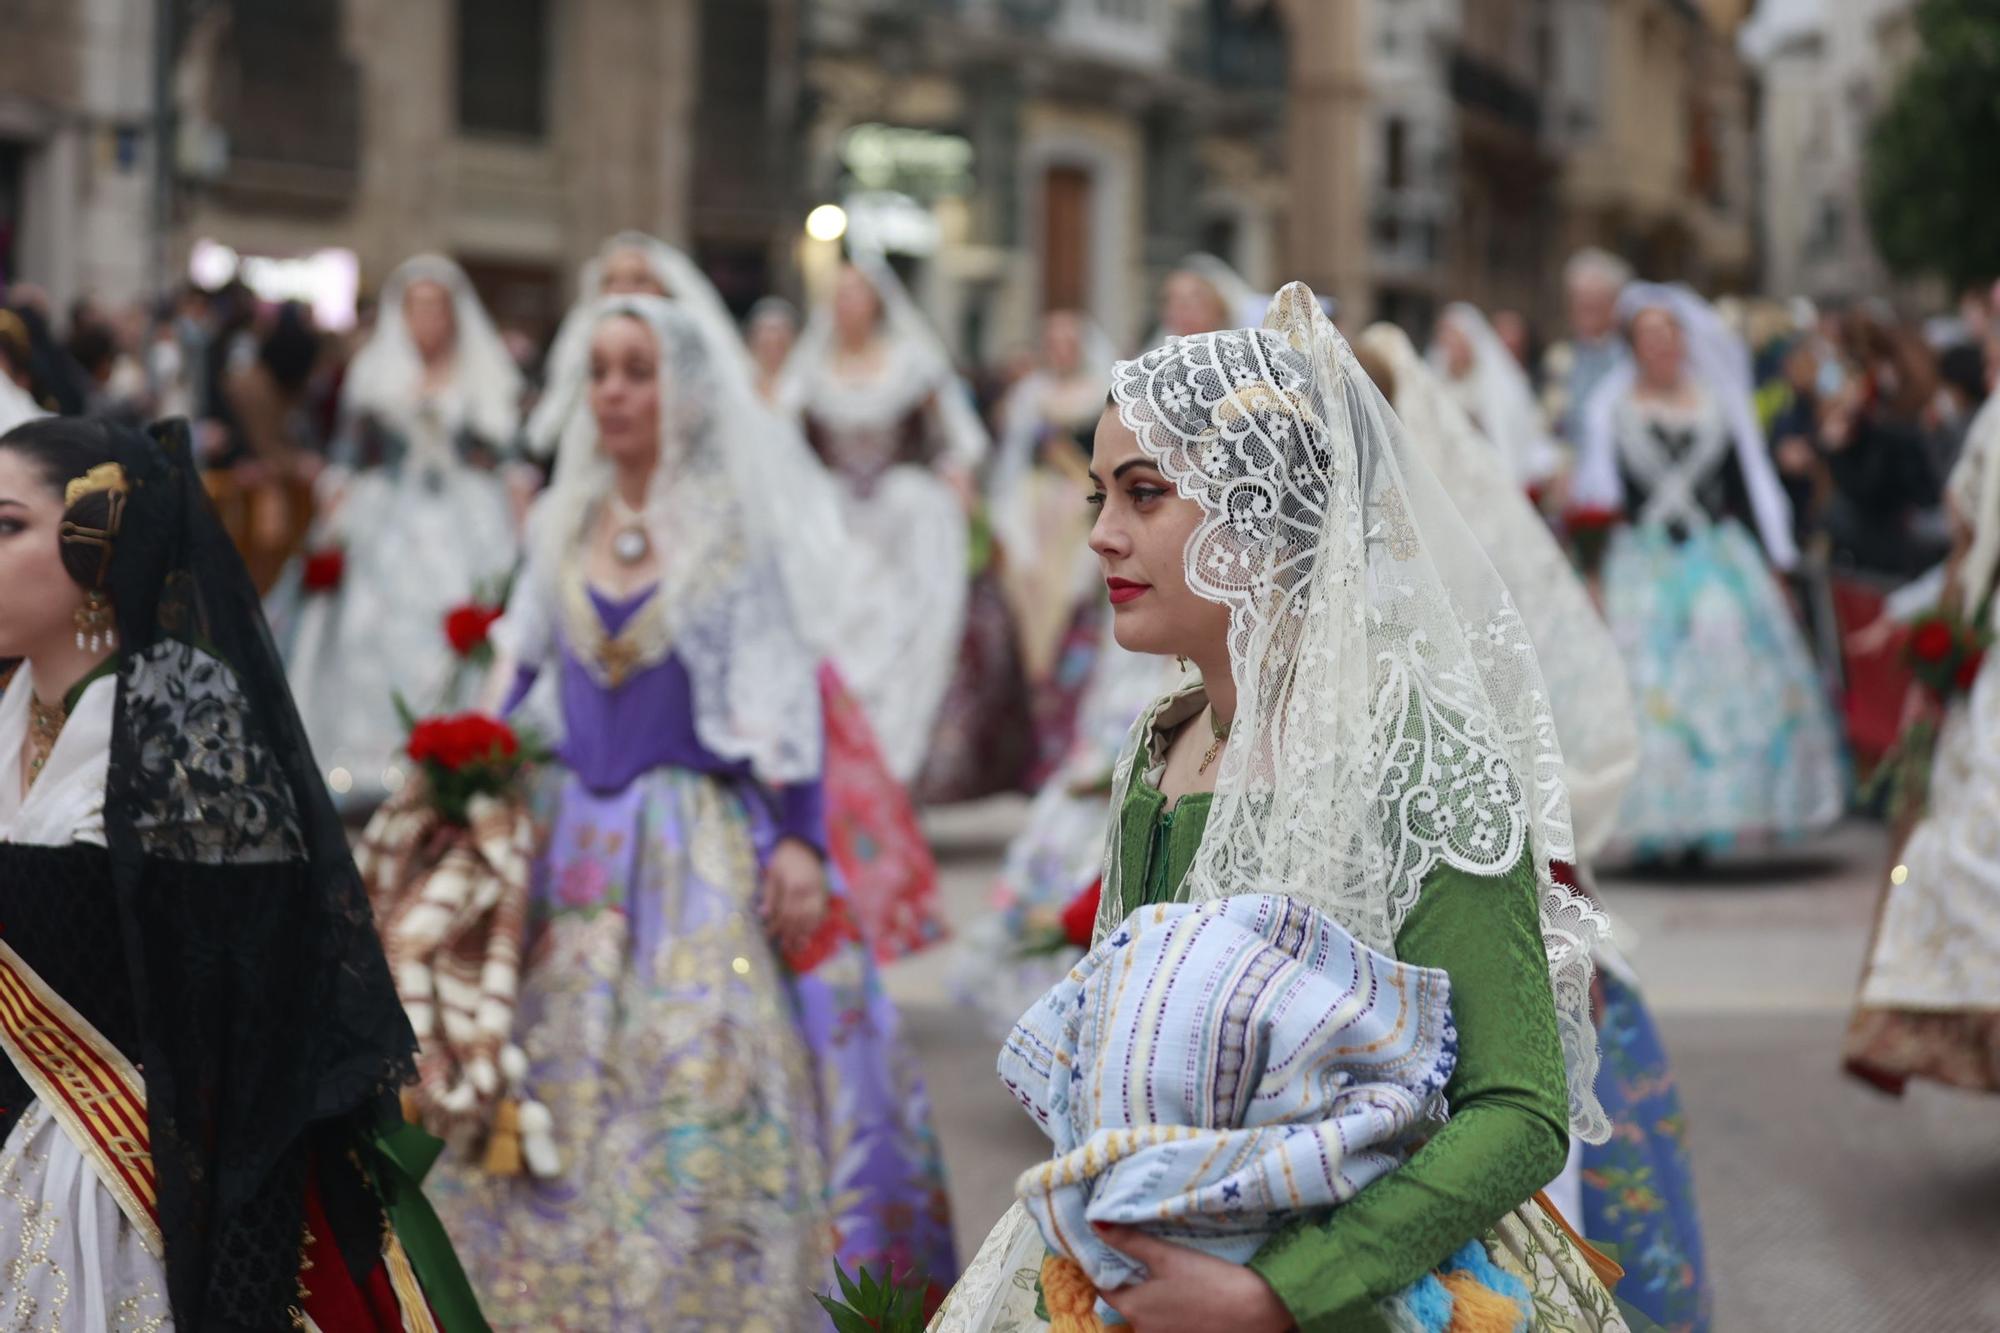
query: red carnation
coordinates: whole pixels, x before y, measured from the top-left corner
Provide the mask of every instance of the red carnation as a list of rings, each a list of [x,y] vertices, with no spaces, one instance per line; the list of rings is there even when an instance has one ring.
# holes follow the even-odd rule
[[[1589,532],[1605,530],[1615,526],[1623,520],[1624,515],[1621,509],[1599,506],[1577,506],[1568,510],[1564,516],[1565,527],[1574,533]]]
[[[1960,692],[1969,693],[1973,687],[1982,667],[1985,653],[1983,649],[1974,649],[1960,663],[1955,674],[1955,684]]]
[[[1941,620],[1926,620],[1915,629],[1910,642],[1911,652],[1918,661],[1929,663],[1941,662],[1951,655],[1955,644],[1955,637],[1950,626]]]
[[[490,628],[502,615],[502,608],[484,606],[476,603],[468,603],[449,610],[444,621],[445,633],[455,653],[462,657],[469,657],[486,644]]]
[[[306,555],[303,566],[303,588],[308,593],[328,592],[339,588],[344,576],[344,548],[333,547]]]
[[[1062,928],[1070,943],[1080,948],[1089,948],[1092,939],[1102,891],[1102,878],[1098,877],[1069,903],[1061,915]]]

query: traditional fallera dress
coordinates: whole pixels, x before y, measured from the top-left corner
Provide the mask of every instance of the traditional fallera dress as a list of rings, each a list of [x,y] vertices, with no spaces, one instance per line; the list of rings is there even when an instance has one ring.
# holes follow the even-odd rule
[[[1833,719],[1803,637],[1765,556],[1745,523],[1750,517],[1735,451],[1714,398],[1704,392],[1690,410],[1628,400],[1615,412],[1614,431],[1632,524],[1614,533],[1604,561],[1602,597],[1639,704],[1642,780],[1630,787],[1618,837],[1641,850],[1728,844],[1741,835],[1804,833],[1830,825],[1843,811],[1843,766]]]
[[[781,400],[798,417],[815,452],[841,485],[843,514],[852,549],[844,576],[842,623],[832,636],[834,663],[867,712],[891,769],[924,803],[960,800],[1017,787],[1031,759],[1031,738],[1018,724],[1028,702],[1011,618],[988,555],[975,551],[973,525],[941,470],[948,465],[969,476],[981,463],[989,443],[947,359],[885,265],[858,266],[884,297],[883,364],[873,376],[858,380],[836,373],[831,354],[832,332],[825,311],[816,312],[788,366]]]
[[[122,464],[134,488],[114,538],[111,583],[122,649],[69,692],[67,720],[35,781],[22,791],[15,759],[28,732],[34,671],[22,666],[0,699],[0,923],[0,1327],[49,1333],[316,1328],[326,1333],[484,1330],[486,1325],[418,1184],[437,1144],[401,1121],[395,1091],[413,1072],[414,1039],[397,1003],[350,856],[267,646],[253,586],[206,502],[182,435],[165,447],[134,443]]]
[[[1236,706],[1212,791],[1169,801],[1160,786],[1173,737],[1214,722],[1200,687],[1167,696],[1136,727],[1118,765],[1095,937],[1098,948],[1125,949],[1134,911],[1177,902],[1226,915],[1246,895],[1310,910],[1376,955],[1447,975],[1458,1047],[1445,1092],[1451,1114],[1409,1158],[1354,1192],[1322,1193],[1317,1180],[1258,1221],[1275,1228],[1248,1257],[1304,1330],[1447,1329],[1623,1330],[1627,1323],[1584,1249],[1533,1196],[1562,1167],[1570,1131],[1592,1142],[1610,1134],[1594,1094],[1596,1051],[1589,1010],[1590,952],[1608,929],[1602,914],[1551,876],[1552,862],[1573,854],[1559,747],[1534,647],[1499,578],[1308,289],[1294,283],[1280,291],[1263,328],[1177,339],[1113,370],[1113,401],[1144,452],[1202,515],[1185,552],[1190,589],[1228,609]],[[1258,1010],[1255,968],[1203,975],[1250,983],[1242,1005],[1204,1006],[1199,987],[1153,989],[1158,1042],[1133,1052],[1130,1078],[1208,1080],[1195,1130],[1255,1128],[1261,1079],[1240,1024]],[[932,1326],[945,1332],[1053,1327],[1077,1317],[1076,1287],[1049,1253],[1078,1256],[1023,1206],[997,1225]],[[1089,1216],[1123,1205],[1117,1192],[1091,1196]],[[1175,1122],[1170,1114],[1143,1118],[1150,1143]],[[1044,1173],[1033,1169],[1016,1186],[1025,1206]],[[1120,1001],[1108,997],[1083,1019],[1095,1024]]]
[[[1886,888],[1846,1047],[1847,1068],[1878,1086],[1899,1094],[1911,1078],[1979,1091],[2000,1091],[2000,654],[1987,653],[1968,692],[1952,701],[1939,727],[1925,812],[1910,833]],[[1957,562],[1955,582],[1961,615],[1990,627],[1994,620],[1994,573],[2000,540],[2000,399],[1981,410],[1947,488],[1952,507],[1973,532],[1970,547]]]
[[[1395,943],[1398,961],[1448,976],[1455,1066],[1443,1091],[1453,1117],[1423,1149],[1334,1208],[1286,1221],[1255,1247],[1247,1261],[1276,1291],[1307,1333],[1347,1329],[1452,1330],[1450,1300],[1442,1301],[1445,1322],[1417,1322],[1426,1307],[1407,1292],[1464,1247],[1454,1245],[1434,1262],[1422,1258],[1447,1231],[1474,1238],[1501,1279],[1486,1278],[1495,1290],[1526,1293],[1533,1329],[1623,1330],[1624,1317],[1559,1222],[1536,1201],[1510,1210],[1508,1201],[1530,1197],[1562,1167],[1568,1102],[1561,1062],[1541,1055],[1556,1050],[1556,1021],[1538,921],[1535,879],[1526,865],[1491,882],[1447,867],[1437,869]],[[1170,807],[1154,784],[1173,730],[1198,718],[1207,698],[1197,689],[1167,697],[1149,709],[1134,737],[1144,747],[1121,764],[1103,919],[1118,920],[1149,904],[1183,903],[1185,878],[1201,846],[1211,806],[1208,794],[1190,794]],[[1018,1205],[995,1228],[932,1326],[937,1333],[991,1333],[1052,1327],[1043,1283],[1048,1247],[1026,1209]],[[1164,1049],[1155,1059],[1176,1065],[1178,1050]],[[1159,1014],[1178,1015],[1181,1005],[1161,1002]],[[1500,1216],[1488,1231],[1479,1219]],[[1212,1087],[1220,1070],[1202,1075]]]
[[[402,726],[393,701],[399,692],[418,713],[462,706],[476,682],[459,664],[442,627],[448,611],[481,595],[494,596],[519,558],[519,539],[500,465],[512,449],[518,425],[519,376],[463,272],[448,260],[428,256],[405,263],[383,289],[379,327],[358,356],[343,389],[342,417],[320,485],[324,518],[307,543],[310,551],[340,548],[344,567],[338,586],[322,592],[303,589],[298,571],[273,594],[272,618],[284,643],[295,695],[316,753],[340,797],[375,800],[397,783]],[[402,319],[401,299],[411,282],[437,281],[453,292],[458,342],[453,376],[432,392],[423,388],[421,365]]]
[[[1797,835],[1829,826],[1844,809],[1845,770],[1833,714],[1804,640],[1774,572],[1796,562],[1788,503],[1769,459],[1749,396],[1747,351],[1700,299],[1680,290],[1636,284],[1619,301],[1626,318],[1648,307],[1666,308],[1687,331],[1689,400],[1681,406],[1635,396],[1631,368],[1612,371],[1587,412],[1589,427],[1574,491],[1578,503],[1622,510],[1630,521],[1613,532],[1602,565],[1602,600],[1638,704],[1641,780],[1631,785],[1619,818],[1618,840],[1643,855],[1726,847],[1743,837]]]
[[[781,957],[758,914],[763,868],[783,838],[828,853],[822,712],[813,654],[786,617],[790,599],[770,551],[740,523],[722,447],[731,399],[717,393],[718,413],[673,469],[655,473],[663,581],[617,598],[588,584],[577,534],[588,530],[589,487],[567,538],[537,540],[495,635],[522,697],[536,675],[552,676],[565,735],[534,796],[546,837],[535,871],[513,1038],[530,1061],[523,1089],[551,1111],[561,1170],[549,1179],[494,1178],[459,1162],[439,1170],[438,1198],[497,1326],[524,1330],[817,1329],[825,1322],[811,1296],[831,1285],[831,1262],[947,1284],[956,1269],[941,1168],[924,1087],[833,864],[834,898],[823,928],[800,953]],[[703,364],[681,320],[660,301],[629,300],[663,338],[662,366],[683,393],[706,395]],[[532,529],[552,532],[570,493],[566,456]],[[723,738],[748,750],[741,758],[717,752]]]
[[[852,908],[880,962],[888,962],[941,940],[947,932],[938,909],[936,860],[918,824],[910,793],[891,771],[867,715],[830,659],[820,667],[821,702],[827,723],[825,782],[828,848],[846,880]],[[720,293],[688,255],[648,235],[625,231],[608,238],[579,274],[577,296],[548,353],[544,389],[523,433],[530,454],[552,460],[566,430],[586,413],[589,350],[607,263],[621,251],[641,254],[672,305],[696,329],[713,362],[750,377],[750,358]],[[835,506],[834,481],[819,476],[812,458],[802,446],[781,461],[788,493],[810,488],[827,492],[822,501]],[[545,687],[525,702],[527,722],[553,737],[561,734],[562,717]]]

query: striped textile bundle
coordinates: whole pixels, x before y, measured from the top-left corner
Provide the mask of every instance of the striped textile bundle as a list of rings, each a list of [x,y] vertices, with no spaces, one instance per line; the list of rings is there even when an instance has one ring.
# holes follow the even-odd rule
[[[1000,1077],[1054,1143],[1053,1159],[1022,1174],[1015,1189],[1052,1251],[1075,1262],[1099,1292],[1144,1278],[1141,1267],[1097,1238],[1090,1223],[1136,1224],[1163,1238],[1242,1263],[1291,1215],[1336,1206],[1398,1165],[1445,1113],[1443,1090],[1456,1064],[1447,974],[1404,964],[1364,947],[1332,920],[1284,897],[1248,895],[1201,905],[1151,905],[1132,914],[1017,1023],[999,1058]]]
[[[419,1041],[418,1084],[406,1093],[406,1113],[461,1152],[484,1151],[490,1171],[550,1175],[557,1170],[547,1111],[524,1096],[526,1060],[511,1044],[536,833],[529,811],[519,795],[473,797],[466,826],[452,825],[441,817],[416,779],[379,808],[355,848],[355,862],[366,887],[397,990]]]

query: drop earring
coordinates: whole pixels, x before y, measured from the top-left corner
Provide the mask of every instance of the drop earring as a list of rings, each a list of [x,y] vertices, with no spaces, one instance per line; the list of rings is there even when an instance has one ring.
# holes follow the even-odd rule
[[[92,589],[75,612],[76,642],[78,649],[96,652],[106,648],[115,649],[117,645],[115,618],[110,603],[101,590]]]

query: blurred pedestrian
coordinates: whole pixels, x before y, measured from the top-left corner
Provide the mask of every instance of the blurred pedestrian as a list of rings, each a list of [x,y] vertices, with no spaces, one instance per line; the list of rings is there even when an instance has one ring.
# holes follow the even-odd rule
[[[1620,292],[1633,277],[1628,263],[1601,249],[1587,248],[1574,254],[1564,267],[1563,277],[1570,337],[1551,346],[1543,357],[1544,413],[1557,435],[1573,448],[1581,447],[1582,413],[1600,382],[1627,359],[1628,353],[1617,326],[1616,303]]]
[[[781,297],[765,296],[753,306],[745,323],[745,339],[754,364],[755,388],[760,399],[768,404],[776,405],[784,367],[797,341],[799,328],[797,308]]]
[[[311,517],[312,486],[323,461],[324,442],[318,438],[311,411],[315,372],[320,368],[321,340],[307,307],[291,301],[281,306],[259,341],[256,360],[231,370],[222,385],[244,447],[232,468],[211,470],[208,480],[211,493],[260,593],[268,591],[304,541]]]

